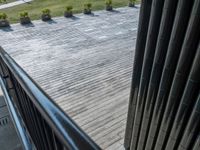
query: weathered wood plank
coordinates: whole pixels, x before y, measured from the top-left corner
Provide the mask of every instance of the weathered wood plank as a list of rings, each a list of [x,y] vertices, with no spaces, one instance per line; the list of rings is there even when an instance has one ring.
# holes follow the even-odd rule
[[[120,8],[115,12],[97,11],[94,16],[78,15],[73,19],[67,19],[62,17],[54,18],[54,22],[50,23],[46,23],[39,21],[33,21],[34,27],[25,27],[18,25],[12,25],[11,31],[0,30],[0,44],[16,61],[55,101],[67,114],[75,120],[76,123],[104,149],[113,150],[123,150],[123,143],[128,105],[134,50],[137,29],[138,15],[139,9],[133,8]]]

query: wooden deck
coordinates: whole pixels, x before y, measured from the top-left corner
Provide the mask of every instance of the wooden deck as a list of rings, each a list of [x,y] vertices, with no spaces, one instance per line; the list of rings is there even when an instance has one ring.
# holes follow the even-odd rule
[[[68,115],[72,117],[83,130],[98,144],[104,149],[111,150],[119,150],[123,149],[123,142],[128,106],[133,58],[138,19],[139,8],[121,8],[114,12],[109,12],[101,11],[95,12],[94,16],[77,15],[72,19],[67,19],[62,17],[56,18],[50,23],[46,23],[39,21],[35,21],[32,26],[24,27],[18,24],[13,25],[11,29],[0,30],[0,44],[16,61],[59,105]]]

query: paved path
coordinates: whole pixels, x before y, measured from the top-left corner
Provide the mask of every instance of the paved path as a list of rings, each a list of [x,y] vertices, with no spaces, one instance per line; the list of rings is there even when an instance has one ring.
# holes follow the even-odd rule
[[[72,19],[67,19],[63,17],[54,18],[52,22],[46,23],[39,21],[34,21],[32,26],[12,25],[10,29],[0,30],[0,44],[51,97],[59,104],[61,108],[73,118],[77,124],[97,142],[103,149],[118,150],[123,149],[123,142],[128,106],[128,101],[130,89],[131,76],[135,42],[136,37],[139,8],[121,8],[114,12],[98,11],[92,16],[88,16],[80,14]]]
[[[12,7],[23,4],[33,1],[31,0],[18,0],[15,2],[13,2],[5,4],[0,5],[0,10],[3,9],[9,8]]]

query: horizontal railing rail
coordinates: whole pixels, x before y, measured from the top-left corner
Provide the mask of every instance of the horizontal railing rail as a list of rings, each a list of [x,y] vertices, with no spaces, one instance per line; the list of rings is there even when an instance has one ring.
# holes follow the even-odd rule
[[[23,121],[32,141],[37,149],[46,150],[69,150],[97,150],[101,149],[87,134],[83,132],[77,124],[61,109],[29,76],[0,46],[0,56],[1,78],[1,84],[3,84],[4,90],[8,92],[9,96],[5,97],[10,104],[18,111]],[[11,117],[16,117],[16,114]],[[13,113],[14,109],[10,112]]]
[[[18,134],[21,141],[22,145],[24,149],[29,149],[27,150],[32,149],[30,150],[35,149],[35,147],[27,131],[26,130],[21,117],[20,116],[16,108],[13,104],[13,102],[11,98],[9,93],[8,92],[2,77],[0,79],[1,88],[3,93],[6,100],[6,104],[10,113],[12,119]]]

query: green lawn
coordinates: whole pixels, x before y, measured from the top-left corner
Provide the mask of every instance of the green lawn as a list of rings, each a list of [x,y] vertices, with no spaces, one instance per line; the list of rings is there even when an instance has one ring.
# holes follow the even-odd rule
[[[92,9],[95,10],[99,10],[104,9],[105,5],[105,0],[34,0],[29,4],[25,4],[16,6],[11,8],[0,10],[0,12],[3,12],[7,14],[8,16],[8,20],[12,23],[20,22],[19,21],[19,13],[24,11],[28,11],[30,18],[31,16],[31,20],[35,20],[40,19],[41,11],[42,9],[47,8],[51,10],[51,13],[53,17],[56,16],[62,16],[66,6],[68,5],[72,5],[74,9],[74,13],[78,13],[82,12],[84,3],[88,2],[92,3]],[[118,7],[127,6],[128,2],[128,0],[113,0],[113,5],[114,7]]]

